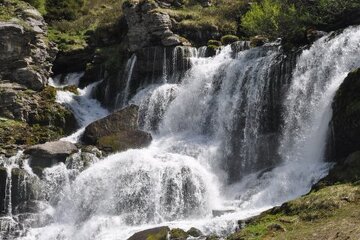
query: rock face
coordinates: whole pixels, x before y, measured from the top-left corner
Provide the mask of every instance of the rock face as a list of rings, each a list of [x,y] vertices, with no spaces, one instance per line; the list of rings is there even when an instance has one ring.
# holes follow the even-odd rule
[[[331,124],[332,128],[332,155],[335,160],[342,163],[347,156],[352,153],[360,150],[360,69],[357,69],[349,74],[344,81],[337,92],[333,104],[333,116]]]
[[[36,183],[36,179],[29,175],[25,170],[17,168],[13,168],[10,172],[11,176],[8,176],[8,172],[6,168],[0,168],[0,215],[5,214],[10,210],[9,207],[11,206],[11,210],[14,213],[21,211],[18,207],[19,205],[24,203],[27,201],[36,199],[36,189],[37,191]],[[9,193],[9,190],[11,191],[11,205],[9,204],[9,200],[10,200],[9,196],[6,196],[6,193]],[[7,188],[11,185],[11,189]],[[8,182],[11,181],[11,183]]]
[[[34,90],[39,90],[43,88],[47,82],[47,80],[51,73],[51,63],[54,59],[57,51],[54,45],[46,40],[47,26],[41,14],[36,10],[28,5],[27,9],[19,8],[16,16],[21,19],[13,19],[8,22],[0,22],[0,79],[7,79],[24,85]],[[8,5],[13,4],[5,0],[3,4]]]
[[[138,148],[145,147],[150,144],[152,138],[150,134],[142,131],[138,129],[138,107],[134,105],[130,106],[114,113],[109,116],[92,123],[86,129],[82,139],[86,144],[90,144],[95,145],[101,149],[107,152],[123,151],[132,148]]]
[[[129,50],[132,52],[136,51],[144,47],[151,46],[172,46],[181,45],[182,41],[180,37],[171,31],[172,23],[169,15],[165,13],[159,12],[155,10],[158,6],[157,3],[150,1],[142,1],[141,3],[134,1],[128,1],[123,4],[123,9],[128,26],[128,31],[127,36],[129,44]]]
[[[61,141],[54,142],[46,142],[48,143],[33,146],[26,149],[24,153],[30,155],[30,161],[29,163],[32,168],[43,168],[50,167],[60,162],[65,162],[66,158],[77,151],[77,147],[73,144],[69,142]]]

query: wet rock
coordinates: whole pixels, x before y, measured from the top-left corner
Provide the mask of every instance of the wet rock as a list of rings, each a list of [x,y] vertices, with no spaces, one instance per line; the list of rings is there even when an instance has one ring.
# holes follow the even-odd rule
[[[360,68],[348,74],[338,90],[334,99],[332,107],[333,109],[333,115],[331,123],[332,127],[332,135],[330,139],[332,139],[332,156],[337,162],[342,163],[348,155],[356,151],[360,150],[360,138],[359,140],[360,132]]]
[[[91,166],[93,164],[97,162],[102,156],[102,152],[97,148],[93,146],[86,146],[83,148],[78,152],[73,154],[67,158],[65,163],[68,169],[76,169],[80,171],[80,172]]]
[[[253,47],[258,47],[264,45],[264,44],[269,42],[269,39],[267,37],[258,35],[259,36],[256,36],[252,38],[251,37],[250,44]]]
[[[228,210],[212,210],[212,213],[213,217],[217,217],[230,213],[234,213],[235,211],[236,210],[232,210],[226,209]]]
[[[57,141],[55,142],[50,142],[43,144],[37,145],[30,147],[24,151],[24,153],[30,155],[30,160],[29,165],[33,168],[37,167],[40,168],[45,168],[50,167],[60,162],[65,162],[66,158],[78,151],[77,147],[73,144],[69,142],[61,141]]]
[[[17,168],[13,168],[10,173],[11,173],[11,178],[8,174],[8,169],[0,167],[0,214],[6,215],[10,210],[13,214],[19,212],[18,206],[24,204],[28,201],[37,198],[36,189],[37,191],[36,185],[36,181],[33,176],[30,176],[25,170]],[[11,205],[9,204],[10,199],[11,199]],[[10,198],[10,192],[12,197]],[[8,209],[11,206],[12,209]]]
[[[326,35],[327,33],[328,32],[320,31],[319,31],[315,29],[308,29],[306,33],[307,40],[312,43],[313,42]]]
[[[149,145],[152,139],[151,135],[138,129],[138,107],[134,105],[131,105],[91,124],[86,128],[82,140],[83,138],[84,143],[94,145],[107,152],[119,151],[123,151],[132,148],[140,148]]]
[[[183,230],[179,228],[173,228],[175,229],[171,229],[170,234],[170,240],[186,240],[188,237],[188,233]]]
[[[7,172],[6,168],[2,167],[0,167],[0,216],[3,212],[4,213],[5,206],[5,202],[6,186],[7,176]]]
[[[187,233],[188,235],[194,237],[199,237],[203,235],[203,233],[198,229],[193,227],[191,228],[187,231]]]
[[[147,240],[151,239],[152,240],[167,240],[167,236],[170,230],[169,227],[163,226],[165,227],[159,227],[151,229],[146,230],[136,233],[127,240]]]

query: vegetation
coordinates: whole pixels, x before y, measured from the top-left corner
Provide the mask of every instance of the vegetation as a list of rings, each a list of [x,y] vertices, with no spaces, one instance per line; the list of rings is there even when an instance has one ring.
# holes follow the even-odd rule
[[[302,42],[305,36],[306,29],[319,27],[328,30],[332,30],[334,24],[342,21],[344,16],[349,13],[359,11],[360,7],[360,2],[356,0],[322,0],[311,2],[300,0],[287,0],[283,1],[277,0],[263,0],[257,3],[252,4],[250,10],[241,18],[241,25],[249,36],[258,35],[263,35],[274,39],[280,37],[286,38],[285,40],[295,43]]]

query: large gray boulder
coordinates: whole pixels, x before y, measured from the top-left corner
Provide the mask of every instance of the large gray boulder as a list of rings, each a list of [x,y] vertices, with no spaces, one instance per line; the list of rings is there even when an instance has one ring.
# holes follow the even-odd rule
[[[128,149],[135,148],[140,148],[145,147],[150,144],[152,138],[150,134],[146,132],[139,130],[138,121],[138,107],[134,105],[129,105],[131,106],[127,107],[93,123],[86,127],[84,134],[82,138],[83,142],[90,145],[96,145],[100,149],[109,152],[124,151]]]
[[[30,147],[24,151],[25,154],[30,155],[30,160],[29,164],[33,169],[38,168],[42,169],[45,168],[50,167],[60,162],[65,162],[66,158],[72,154],[78,151],[77,147],[72,143],[64,141],[56,141],[54,142],[48,142],[44,144],[35,145]]]

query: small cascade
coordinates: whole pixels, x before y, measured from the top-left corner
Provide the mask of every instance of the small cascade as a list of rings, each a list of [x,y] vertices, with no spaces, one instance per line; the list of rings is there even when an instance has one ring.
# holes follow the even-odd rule
[[[134,67],[136,63],[137,59],[137,58],[136,54],[133,54],[129,60],[127,62],[123,78],[125,82],[125,86],[123,91],[117,95],[116,100],[116,108],[120,108],[125,106],[127,103],[129,99],[128,99],[130,95],[130,86],[132,78]],[[121,97],[121,102],[120,100]]]
[[[61,104],[67,106],[73,113],[80,127],[78,131],[71,135],[62,139],[63,140],[69,141],[74,143],[78,142],[81,136],[84,131],[86,126],[95,121],[108,115],[109,111],[101,106],[100,102],[93,98],[92,99],[92,94],[100,82],[96,82],[89,85],[83,89],[77,89],[78,95],[72,92],[60,90],[57,91],[56,101]],[[59,78],[55,78],[51,82],[52,85],[59,88],[66,86],[71,82],[65,82],[61,84],[55,80]],[[78,73],[70,73],[68,79],[73,79],[73,82],[77,81],[81,78],[82,74]]]

